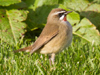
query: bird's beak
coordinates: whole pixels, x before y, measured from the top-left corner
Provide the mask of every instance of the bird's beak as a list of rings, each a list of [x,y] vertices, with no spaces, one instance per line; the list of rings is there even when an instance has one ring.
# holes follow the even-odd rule
[[[72,12],[73,11],[66,11],[68,12],[64,13],[66,15]]]

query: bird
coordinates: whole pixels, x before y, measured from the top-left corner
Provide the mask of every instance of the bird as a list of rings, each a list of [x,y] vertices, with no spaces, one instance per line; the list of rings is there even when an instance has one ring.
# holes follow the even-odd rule
[[[52,9],[47,18],[47,22],[41,33],[37,39],[34,43],[33,45],[23,48],[22,48],[18,50],[14,50],[15,54],[17,52],[23,51],[30,52],[31,56],[33,53],[48,54],[49,56],[49,60],[50,64],[54,64],[55,56],[57,54],[63,50],[71,44],[72,40],[72,28],[71,24],[67,21],[67,15],[73,11],[66,11],[65,9],[59,8],[54,8],[56,9]]]

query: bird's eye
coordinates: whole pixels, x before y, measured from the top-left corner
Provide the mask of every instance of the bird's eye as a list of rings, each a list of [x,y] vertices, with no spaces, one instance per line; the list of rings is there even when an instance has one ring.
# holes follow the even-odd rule
[[[60,17],[65,13],[59,13],[59,17]]]

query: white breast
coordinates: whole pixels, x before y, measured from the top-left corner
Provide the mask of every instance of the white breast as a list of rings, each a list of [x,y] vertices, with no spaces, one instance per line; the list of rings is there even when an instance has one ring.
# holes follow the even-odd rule
[[[71,44],[72,40],[72,28],[71,24],[67,21],[64,22],[66,22],[69,29],[69,42],[67,39],[67,44],[68,42],[67,47]]]

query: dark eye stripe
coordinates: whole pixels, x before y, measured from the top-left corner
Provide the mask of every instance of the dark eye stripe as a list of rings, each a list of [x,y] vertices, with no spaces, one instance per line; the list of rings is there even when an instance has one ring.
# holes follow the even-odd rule
[[[60,17],[65,13],[59,13],[59,17]]]

